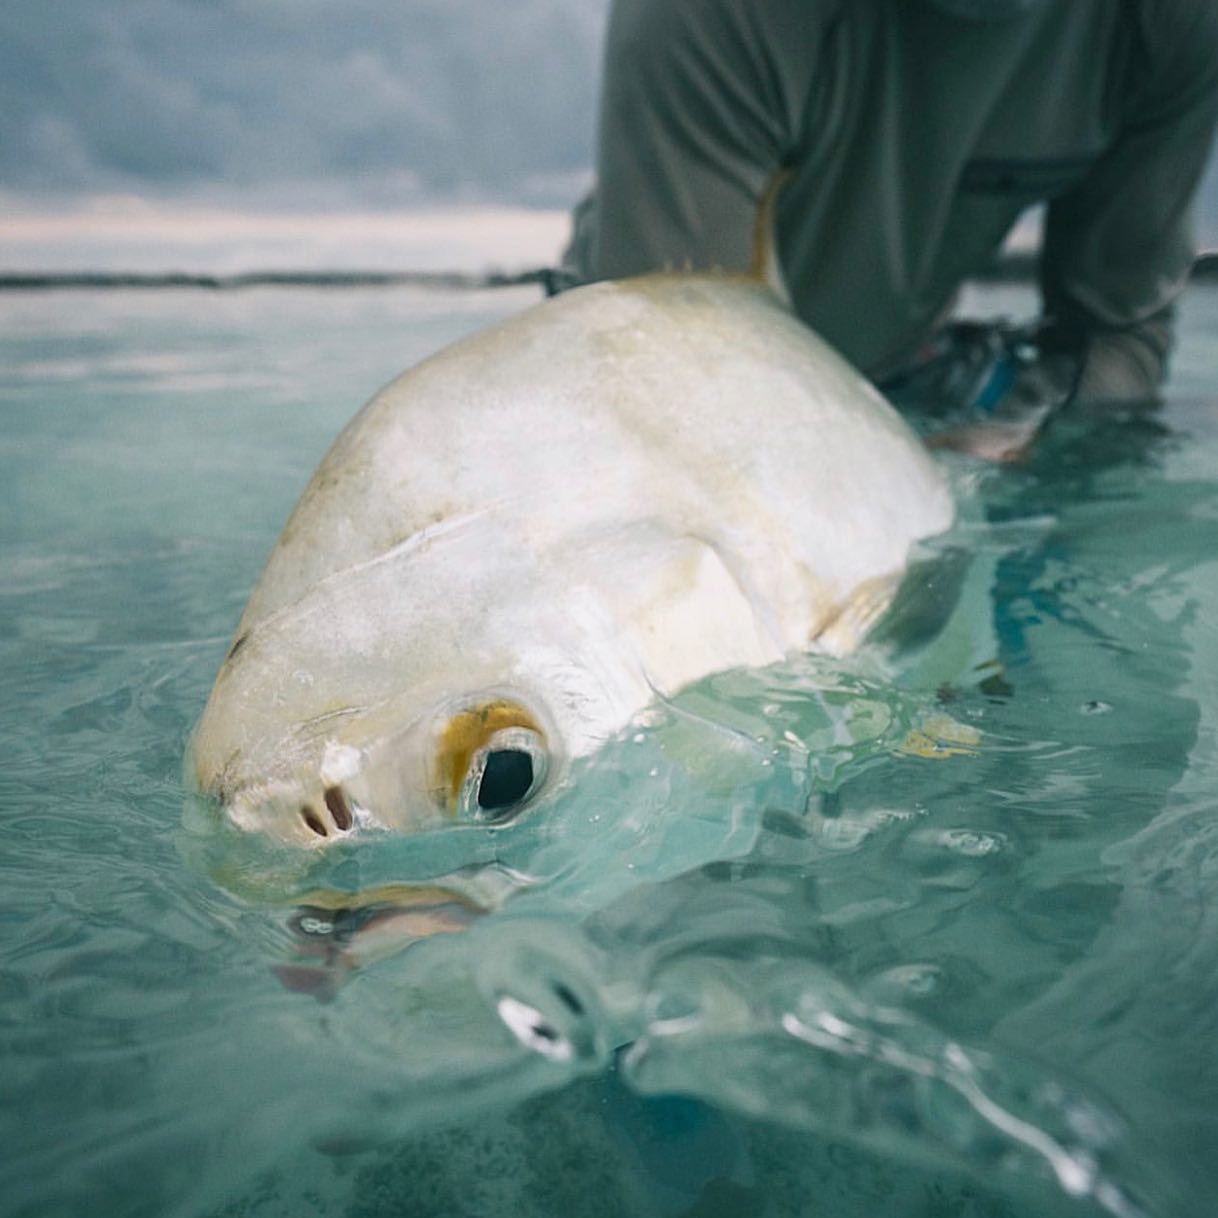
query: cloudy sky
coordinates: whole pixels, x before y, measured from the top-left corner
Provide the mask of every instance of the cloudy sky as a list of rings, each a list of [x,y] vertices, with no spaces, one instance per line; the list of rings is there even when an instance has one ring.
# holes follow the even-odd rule
[[[601,36],[608,0],[0,0],[0,261],[11,267],[32,250],[45,266],[52,245],[63,251],[72,231],[37,227],[53,211],[91,215],[90,240],[100,240],[108,217],[114,220],[112,239],[148,256],[157,225],[177,224],[169,243],[205,236],[204,218],[224,212],[231,241],[259,241],[258,221],[242,236],[232,237],[232,213],[295,213],[298,227],[326,217],[459,208],[476,228],[478,207],[516,208],[552,217],[536,248],[561,241],[561,216],[589,180]],[[1205,240],[1218,245],[1218,175],[1210,172]],[[315,265],[333,256],[284,249],[283,256]]]
[[[594,118],[596,75],[606,0],[6,0],[0,6],[0,187],[10,198],[129,192],[294,206],[390,206],[453,199],[547,205],[567,204],[587,175]]]

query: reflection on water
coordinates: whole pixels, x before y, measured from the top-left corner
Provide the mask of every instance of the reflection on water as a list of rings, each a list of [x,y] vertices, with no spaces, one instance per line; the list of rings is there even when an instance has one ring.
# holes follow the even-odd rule
[[[252,292],[241,296],[61,294],[4,299],[0,385],[8,427],[0,438],[0,789],[4,814],[0,1212],[15,1215],[558,1215],[887,1215],[1206,1214],[1215,1207],[1218,970],[1214,793],[1218,788],[1218,425],[1214,418],[1218,294],[1191,298],[1173,402],[1160,417],[1062,424],[1032,464],[1011,471],[953,467],[966,511],[942,561],[968,556],[959,600],[937,635],[900,634],[846,664],[802,659],[766,672],[722,674],[652,712],[591,761],[546,813],[504,828],[358,846],[299,876],[268,855],[223,889],[206,872],[232,862],[226,843],[181,825],[183,751],[242,604],[301,483],[344,419],[379,383],[438,344],[530,299],[514,294]],[[475,866],[494,914],[338,977],[325,1002],[282,986],[272,969],[301,949],[291,910],[264,899],[274,887],[361,889]]]

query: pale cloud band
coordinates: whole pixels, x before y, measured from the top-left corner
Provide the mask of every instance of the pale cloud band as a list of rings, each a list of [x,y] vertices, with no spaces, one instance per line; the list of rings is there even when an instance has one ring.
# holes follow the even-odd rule
[[[339,271],[450,271],[515,273],[554,264],[567,237],[569,215],[562,209],[462,206],[417,210],[278,212],[236,210],[185,203],[154,203],[130,197],[95,199],[86,204],[59,209],[6,209],[0,229],[0,266],[6,273],[127,272],[149,273],[200,272],[223,275],[253,271],[290,272]]]

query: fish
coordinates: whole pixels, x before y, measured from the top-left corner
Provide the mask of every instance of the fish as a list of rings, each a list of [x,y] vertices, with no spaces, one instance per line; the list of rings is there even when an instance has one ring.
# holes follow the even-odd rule
[[[311,853],[377,834],[406,835],[467,823],[495,827],[544,813],[577,764],[627,728],[641,711],[715,672],[768,665],[805,650],[841,657],[856,648],[892,601],[914,546],[949,529],[956,511],[946,474],[911,429],[868,381],[791,313],[780,296],[756,276],[664,272],[579,287],[542,301],[429,357],[377,393],[343,430],[307,484],[248,602],[192,740],[193,782],[229,828]]]

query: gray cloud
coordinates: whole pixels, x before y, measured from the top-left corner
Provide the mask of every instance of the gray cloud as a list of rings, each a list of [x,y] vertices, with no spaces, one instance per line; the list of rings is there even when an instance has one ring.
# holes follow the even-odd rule
[[[44,0],[0,7],[0,188],[10,196],[128,191],[281,206],[399,205],[456,198],[553,205],[571,203],[591,166],[601,32],[608,0],[201,0]],[[1218,246],[1218,174],[1211,166],[1201,211],[1203,238]]]
[[[525,201],[568,201],[573,178],[590,165],[598,58],[605,0],[347,0],[341,5],[308,0],[52,0],[0,12],[0,180],[9,191],[183,190],[347,193],[353,201],[398,202],[453,194]],[[558,189],[560,200],[529,199]]]

